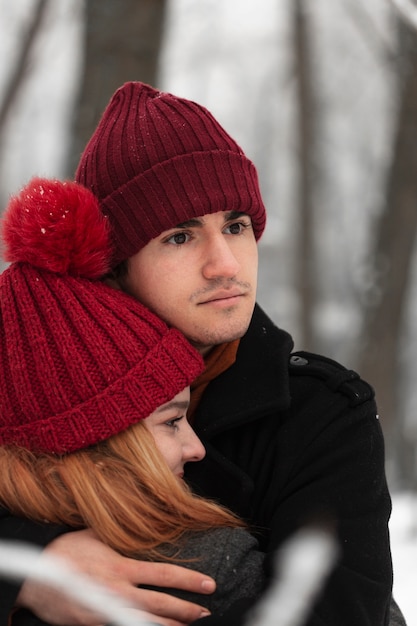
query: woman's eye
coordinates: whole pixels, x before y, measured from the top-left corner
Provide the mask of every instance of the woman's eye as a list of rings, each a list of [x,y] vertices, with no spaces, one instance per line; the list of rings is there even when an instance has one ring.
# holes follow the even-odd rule
[[[181,417],[175,418],[164,423],[169,427],[172,428],[178,428],[178,422],[182,419],[182,415]]]
[[[169,243],[175,244],[176,245],[180,245],[185,243],[189,240],[189,236],[187,233],[183,232],[177,232],[179,233],[175,233],[169,237],[166,241]]]

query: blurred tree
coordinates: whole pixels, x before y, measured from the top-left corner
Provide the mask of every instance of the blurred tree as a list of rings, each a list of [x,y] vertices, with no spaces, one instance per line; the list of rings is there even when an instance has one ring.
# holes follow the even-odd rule
[[[298,243],[296,247],[299,252],[295,258],[297,286],[300,304],[300,342],[306,350],[314,350],[314,335],[313,320],[316,296],[315,281],[315,258],[313,228],[314,222],[313,166],[314,162],[313,146],[315,121],[313,101],[313,90],[310,65],[311,53],[309,42],[309,23],[304,0],[294,0],[292,7],[293,14],[298,110],[298,135],[299,143],[298,152],[299,174],[298,197]]]
[[[401,88],[399,98],[398,115],[392,161],[387,181],[386,201],[375,229],[374,246],[370,256],[373,287],[365,303],[363,331],[360,342],[359,369],[364,378],[372,381],[376,388],[382,423],[386,437],[388,455],[395,456],[396,464],[403,476],[412,476],[411,467],[406,464],[413,463],[416,441],[411,446],[404,436],[401,411],[404,404],[397,393],[400,388],[400,364],[399,351],[417,227],[417,31],[401,21],[398,40],[401,50],[399,66],[402,72]]]
[[[75,111],[72,140],[68,164],[68,175],[72,176],[80,155],[85,146],[113,92],[126,81],[138,80],[152,84],[156,83],[160,47],[163,31],[166,0],[85,0],[85,45],[84,68],[82,73],[79,98]]]
[[[47,11],[49,0],[38,0],[34,8],[29,21],[28,26],[19,46],[15,62],[11,67],[8,79],[2,93],[2,99],[0,103],[0,152],[1,154],[2,136],[5,131],[10,113],[23,85],[24,85],[32,52],[38,36],[40,32],[44,17]]]

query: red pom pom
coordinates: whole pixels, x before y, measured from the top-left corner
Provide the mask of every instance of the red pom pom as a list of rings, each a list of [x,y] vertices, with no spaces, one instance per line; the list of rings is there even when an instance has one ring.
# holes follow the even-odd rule
[[[54,272],[89,278],[100,278],[109,270],[111,253],[110,237],[108,221],[101,213],[97,199],[88,189],[77,183],[35,178],[11,199],[2,220],[2,237],[5,245],[4,258],[10,262],[26,262],[36,267]]]

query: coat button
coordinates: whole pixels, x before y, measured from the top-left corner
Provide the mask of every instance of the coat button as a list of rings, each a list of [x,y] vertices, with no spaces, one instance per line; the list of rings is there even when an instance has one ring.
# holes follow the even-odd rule
[[[295,355],[294,355],[290,357],[290,365],[299,366],[304,366],[308,364],[308,360],[302,357]]]

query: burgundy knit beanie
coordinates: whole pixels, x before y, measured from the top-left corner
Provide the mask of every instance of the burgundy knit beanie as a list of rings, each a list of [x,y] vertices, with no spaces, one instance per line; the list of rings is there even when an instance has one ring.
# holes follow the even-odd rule
[[[135,299],[96,280],[108,270],[111,251],[108,222],[101,214],[97,199],[81,185],[34,178],[9,204],[2,222],[2,238],[5,249],[4,258],[12,263],[0,277],[0,445],[15,444],[37,452],[63,454],[92,445],[117,433],[151,414],[156,408],[170,400],[192,382],[203,369],[202,358],[178,331],[168,327]]]
[[[162,92],[140,82],[128,82],[115,92],[81,157],[75,176],[76,180],[91,190],[98,197],[102,212],[109,217],[113,228],[114,250],[113,265],[135,254],[151,240],[162,232],[192,218],[220,211],[237,211],[246,213],[251,216],[256,240],[260,238],[265,226],[266,214],[260,191],[255,167],[235,142],[204,107],[191,101]]]

